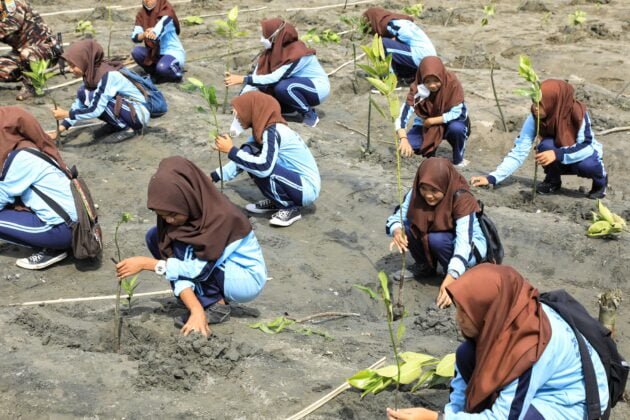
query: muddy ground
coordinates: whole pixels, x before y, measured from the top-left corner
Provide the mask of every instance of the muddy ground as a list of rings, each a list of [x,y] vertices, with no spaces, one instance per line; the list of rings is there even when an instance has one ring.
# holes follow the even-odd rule
[[[0,418],[166,418],[267,419],[286,418],[326,394],[355,372],[391,354],[382,306],[352,287],[357,283],[376,287],[378,271],[394,272],[401,260],[389,251],[383,222],[396,204],[395,158],[389,125],[378,117],[373,122],[373,154],[363,158],[364,137],[341,127],[336,121],[365,132],[368,86],[362,81],[356,95],[352,86],[352,65],[331,76],[332,96],[320,109],[321,123],[314,129],[291,123],[312,148],[322,175],[322,193],[315,206],[306,210],[302,221],[287,229],[272,229],[265,218],[252,218],[272,277],[260,297],[249,306],[261,311],[261,319],[270,320],[284,314],[299,317],[325,311],[357,312],[361,315],[308,326],[328,332],[334,339],[289,333],[271,336],[249,328],[252,318],[233,317],[229,323],[214,327],[211,340],[179,337],[171,319],[183,310],[167,295],[139,299],[125,319],[121,354],[116,353],[113,337],[113,300],[16,308],[6,304],[71,297],[115,294],[113,230],[122,212],[132,212],[134,220],[120,229],[123,255],[147,255],[143,235],[156,221],[145,205],[147,181],[161,159],[179,153],[211,171],[219,162],[208,146],[208,129],[195,109],[202,101],[174,84],[162,86],[172,108],[165,117],[154,120],[144,136],[116,145],[94,138],[92,127],[68,134],[63,149],[64,160],[77,164],[97,200],[106,236],[106,248],[101,265],[68,261],[41,272],[23,271],[14,265],[15,258],[27,256],[30,252],[4,243],[0,249]],[[464,83],[473,129],[466,156],[472,163],[462,171],[468,177],[492,170],[508,150],[529,108],[528,101],[513,92],[523,85],[516,71],[519,53],[529,54],[541,78],[554,77],[570,80],[589,107],[597,131],[628,125],[630,114],[630,90],[628,86],[630,7],[627,1],[501,1],[488,26],[481,28],[482,1],[441,2],[430,0],[419,22],[437,46],[438,53]],[[561,194],[529,201],[534,161],[530,160],[499,188],[477,190],[499,228],[506,248],[506,260],[542,290],[565,288],[597,314],[596,294],[613,286],[630,293],[630,257],[627,233],[616,240],[591,240],[584,235],[594,202],[582,197],[590,182],[567,177]],[[405,304],[409,312],[403,349],[441,355],[454,351],[458,341],[450,310],[437,314],[434,305],[440,278],[409,281],[405,289]],[[241,14],[241,24],[249,33],[235,48],[254,48],[236,56],[234,72],[245,72],[259,44],[258,22],[262,17],[280,15],[297,25],[302,33],[314,27],[343,31],[349,28],[338,20],[342,14],[358,16],[369,4],[312,11],[289,11],[287,1],[236,2],[243,8],[267,7],[259,11]],[[215,33],[210,16],[204,25],[183,28],[182,38],[188,52],[187,74],[220,86],[227,43]],[[623,132],[597,137],[604,145],[604,160],[611,178],[606,204],[617,213],[630,218],[629,133]],[[383,419],[385,407],[395,402],[391,390],[360,400],[358,392],[349,390],[311,415],[309,419]],[[78,19],[92,19],[100,42],[108,44],[107,14],[102,11],[46,16],[46,21],[69,41]],[[112,53],[128,54],[135,10],[113,11]],[[337,45],[316,45],[320,60],[329,72],[352,58],[349,34]],[[401,406],[421,404],[435,409],[448,401],[447,389],[402,394]],[[226,194],[239,206],[261,197],[252,182],[244,177],[226,185]],[[233,3],[198,1],[176,5],[180,17],[225,12]],[[40,1],[32,1],[42,13],[93,7],[94,2],[84,0]],[[621,306],[616,332],[621,352],[630,356],[630,320],[627,307]],[[54,128],[48,97],[23,104],[49,129]],[[494,103],[489,74],[494,59],[496,84],[510,132],[504,132]],[[143,272],[138,292],[164,290],[169,286],[155,275]],[[419,159],[404,160],[403,184],[410,187]],[[77,85],[55,90],[56,101],[69,106]],[[569,28],[566,17],[577,9],[587,12],[586,24]],[[1,86],[0,104],[13,104],[16,90]],[[621,402],[612,414],[615,419],[630,418],[630,408]],[[335,3],[329,0],[290,3],[290,7],[312,7]],[[370,4],[398,9],[412,2],[376,1]],[[220,115],[221,124],[227,129],[231,117]],[[451,156],[446,142],[437,154]],[[50,84],[65,82],[57,76]]]

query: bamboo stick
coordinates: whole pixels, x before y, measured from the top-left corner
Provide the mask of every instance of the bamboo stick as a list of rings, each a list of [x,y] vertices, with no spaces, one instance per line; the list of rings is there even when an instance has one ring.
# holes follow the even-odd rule
[[[603,135],[602,136],[618,132],[626,131],[630,131],[630,126],[625,126],[621,127],[616,127],[602,131],[598,133],[595,134],[599,135]]]
[[[344,63],[326,75],[330,76],[329,77],[333,75],[339,71],[340,70],[358,60],[366,56],[366,53],[363,53],[356,57],[356,60],[354,59]]]
[[[13,307],[34,306],[49,304],[65,303],[80,302],[116,299],[116,295],[105,295],[103,296],[84,297],[76,298],[64,298],[52,300],[39,301],[35,301],[20,303],[10,304],[5,306]],[[172,294],[172,289],[168,289],[166,290],[156,291],[152,292],[134,293],[134,297],[153,296],[157,295]]]
[[[82,82],[83,78],[78,78],[60,84],[49,87],[43,90],[46,92],[73,85]],[[132,69],[138,66],[137,64],[132,64],[134,65],[126,65],[125,67],[129,69]]]
[[[376,1],[372,0],[362,0],[364,1],[360,1],[351,3],[344,2],[346,3],[342,3],[330,5],[316,7],[298,8],[292,8],[286,9],[287,12],[294,11],[320,10],[332,8],[342,7],[362,4],[369,3],[377,3]]]
[[[348,130],[356,133],[366,138],[368,137],[367,134],[357,129],[351,127],[339,121],[335,121],[336,124]]]
[[[300,420],[324,405],[339,395],[343,392],[351,387],[346,381],[344,383],[328,394],[307,407],[301,411],[287,418],[286,420]],[[376,369],[381,367],[384,363],[386,359],[385,356],[379,360],[369,367],[369,369]]]
[[[94,7],[92,8],[74,9],[65,11],[61,11],[44,13],[40,13],[40,16],[44,17],[47,16],[51,16],[69,14],[73,14],[87,12],[93,12],[96,8]],[[140,6],[136,5],[132,6],[115,5],[107,7],[105,7],[114,10],[126,10],[139,9]],[[178,0],[169,2],[172,4],[178,4],[191,3],[192,0]]]

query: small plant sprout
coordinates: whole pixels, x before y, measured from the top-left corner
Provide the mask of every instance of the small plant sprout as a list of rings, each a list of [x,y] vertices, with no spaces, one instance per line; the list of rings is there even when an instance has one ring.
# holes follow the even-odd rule
[[[360,371],[347,380],[350,385],[356,388],[364,391],[361,396],[362,398],[369,393],[376,394],[387,388],[390,384],[405,385],[410,385],[415,381],[411,391],[414,392],[419,388],[423,386],[429,388],[446,383],[454,376],[455,354],[453,353],[446,355],[440,360],[430,355],[411,352],[400,353],[400,357],[403,361],[400,367],[400,378],[398,378],[397,365],[386,366],[376,370],[368,369]]]
[[[312,329],[304,327],[300,327],[297,321],[282,316],[268,322],[260,322],[248,325],[251,328],[258,329],[268,334],[278,334],[284,330],[291,331],[307,336],[318,335],[332,341],[333,337],[331,335],[324,331]]]
[[[532,65],[529,57],[525,55],[521,55],[519,58],[519,64],[518,73],[530,86],[527,88],[520,88],[515,90],[516,93],[522,96],[529,97],[536,106],[537,107],[536,118],[536,132],[533,147],[534,153],[538,145],[540,129],[540,102],[542,99],[541,83]],[[535,163],[532,193],[532,203],[535,199],[536,195],[537,179],[538,165],[536,161]]]
[[[74,33],[79,34],[81,38],[91,37],[92,35],[96,34],[96,32],[93,26],[91,21],[87,20],[88,21],[81,20],[80,19],[75,27]]]
[[[134,277],[122,279],[121,284],[122,290],[128,295],[126,296],[127,302],[127,307],[129,311],[132,309],[133,300],[133,295],[138,285],[138,275],[132,276]]]
[[[190,26],[197,25],[201,25],[204,23],[204,19],[200,16],[194,15],[190,15],[192,16],[187,16],[183,19],[182,20],[186,25]]]
[[[310,44],[313,43],[317,44],[322,43],[322,44],[335,43],[340,43],[341,37],[338,33],[331,30],[330,29],[326,29],[318,33],[317,28],[312,28],[305,34],[301,37],[301,40]]]
[[[226,20],[215,20],[216,29],[219,34],[227,39],[227,57],[225,63],[225,71],[226,75],[229,75],[230,69],[230,60],[233,60],[232,53],[232,45],[235,38],[246,36],[246,31],[239,31],[237,19],[239,10],[237,5],[229,11]],[[229,88],[226,85],[222,110],[223,114],[227,113],[228,95]]]
[[[592,222],[587,231],[587,236],[592,237],[603,237],[612,238],[618,236],[623,231],[628,231],[627,224],[625,220],[620,216],[612,212],[603,204],[601,200],[597,200],[597,212],[592,212]]]
[[[495,6],[493,3],[489,3],[483,7],[484,16],[481,21],[481,26],[483,27],[487,25],[488,25],[490,17],[494,16],[496,11]]]
[[[586,22],[586,16],[587,16],[586,12],[579,10],[577,10],[573,13],[568,15],[568,21],[569,25],[576,26],[582,25],[582,24]]]
[[[424,6],[421,2],[416,4],[404,7],[403,8],[402,10],[404,13],[414,17],[420,17],[423,11],[424,7]]]
[[[30,71],[23,72],[22,74],[29,79],[34,89],[36,96],[42,96],[45,94],[48,81],[51,78],[55,75],[51,68],[49,68],[50,64],[50,60],[34,60],[36,61],[29,61]],[[60,124],[59,120],[56,120],[56,143],[58,148],[61,148],[60,128]],[[57,102],[51,92],[50,97],[55,109],[59,108]]]
[[[124,286],[126,291],[130,286],[130,282],[125,278],[119,279],[118,284],[115,305],[115,334],[117,345],[117,351],[120,352],[121,343],[122,319],[120,311],[121,292]],[[118,236],[119,229],[121,225],[127,223],[133,219],[132,213],[127,212],[123,212],[119,220],[116,225],[114,235],[114,242],[116,249],[118,259],[113,262],[119,263],[122,259],[122,256],[119,245]],[[137,286],[137,278],[132,278],[133,284],[131,284],[131,297],[128,291],[128,304],[130,310],[131,308],[131,299],[133,292]]]
[[[188,83],[183,86],[184,89],[190,91],[198,90],[208,106],[208,107],[213,120],[206,120],[211,127],[213,127],[209,134],[210,140],[211,141],[219,135],[220,129],[217,118],[217,110],[219,105],[217,99],[215,86],[210,85],[206,85],[198,79],[192,77],[187,79]],[[222,163],[221,152],[217,150],[219,161],[219,168],[221,180],[220,185],[221,192],[223,192],[224,183],[223,178]],[[204,113],[209,111],[202,107],[198,107],[197,110]]]
[[[354,93],[358,94],[357,64],[357,50],[356,45],[357,35],[358,33],[358,39],[362,39],[369,31],[369,25],[365,19],[354,16],[341,15],[340,20],[351,28],[347,31],[350,33],[350,37],[349,41],[352,49],[353,65],[353,74],[352,85]]]

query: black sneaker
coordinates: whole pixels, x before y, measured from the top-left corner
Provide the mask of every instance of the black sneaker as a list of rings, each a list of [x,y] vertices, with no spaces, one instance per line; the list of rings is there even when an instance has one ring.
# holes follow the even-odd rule
[[[252,213],[262,214],[279,210],[275,202],[269,199],[265,199],[254,203],[250,203],[246,205],[246,210]]]
[[[286,227],[301,219],[301,214],[299,208],[295,207],[288,209],[281,209],[271,217],[270,222],[271,225]]]
[[[561,189],[561,182],[559,183],[552,183],[545,181],[544,181],[537,185],[536,189],[537,193],[542,195],[549,194],[553,194],[557,192]]]
[[[216,303],[206,308],[206,316],[209,324],[217,324],[225,322],[230,319],[231,308],[229,305],[225,304]]]
[[[594,181],[592,187],[588,194],[588,198],[593,199],[601,199],[605,197],[606,195],[607,185],[608,181],[608,177],[606,176],[605,182],[600,186],[596,186]]]
[[[45,268],[65,259],[69,254],[65,251],[54,250],[48,249],[44,249],[33,254],[29,257],[16,260],[16,265],[24,269],[37,270]]]

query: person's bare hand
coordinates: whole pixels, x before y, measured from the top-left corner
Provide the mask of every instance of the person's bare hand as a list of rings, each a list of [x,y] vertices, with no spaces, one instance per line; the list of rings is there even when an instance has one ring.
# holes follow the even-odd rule
[[[53,115],[56,120],[62,120],[69,117],[69,112],[66,110],[62,108],[59,107],[55,109],[51,109],[51,111]]]
[[[446,290],[449,285],[455,281],[455,278],[448,274],[447,274],[442,283],[440,287],[439,293],[436,302],[439,308],[443,309],[446,308],[452,304],[452,301]]]
[[[414,152],[408,140],[408,138],[404,137],[400,139],[399,148],[399,150],[401,154],[401,156],[405,157],[409,157],[413,156]]]
[[[475,176],[471,177],[470,183],[472,186],[479,187],[485,186],[489,185],[489,181],[487,177],[485,176]]]
[[[148,28],[144,33],[144,38],[151,40],[153,40],[157,39],[157,35],[153,30],[153,28]]]
[[[141,256],[136,256],[129,258],[125,259],[116,264],[116,273],[118,278],[120,279],[135,275],[136,274],[143,270],[153,270],[157,261],[153,258]]]
[[[215,150],[219,150],[221,152],[225,153],[229,153],[230,151],[234,146],[233,147],[233,142],[231,138],[228,134],[222,134],[224,135],[220,135],[215,138],[215,144],[214,146]]]
[[[388,420],[437,420],[438,416],[438,413],[421,407],[417,407],[415,408],[410,408],[394,410],[390,408],[387,408],[387,415]]]
[[[546,166],[552,163],[556,160],[556,156],[554,151],[552,150],[542,152],[538,153],[535,155],[535,159],[537,163],[543,166]]]
[[[188,335],[192,332],[198,332],[207,337],[210,333],[210,330],[205,313],[204,311],[196,311],[191,313],[187,321],[180,331],[184,336]]]
[[[391,242],[389,248],[392,252],[395,246],[397,247],[400,253],[406,252],[408,249],[408,241],[406,236],[401,228],[397,228],[394,232],[393,238]]]
[[[242,85],[244,81],[244,76],[240,75],[233,75],[229,73],[225,74],[224,82],[227,87],[238,85]]]
[[[430,127],[438,124],[438,117],[428,117],[430,118],[426,118],[423,122],[423,125],[428,128]]]

